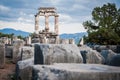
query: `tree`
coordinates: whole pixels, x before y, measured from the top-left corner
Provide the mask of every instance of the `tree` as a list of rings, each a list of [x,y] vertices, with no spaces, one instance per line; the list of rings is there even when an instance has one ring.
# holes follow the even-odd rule
[[[101,7],[97,7],[93,9],[92,14],[92,20],[87,21],[83,22],[83,26],[86,28],[87,26],[88,36],[87,41],[92,42],[99,44],[120,44],[120,33],[119,35],[120,31],[120,9],[117,9],[115,5],[116,4],[110,3],[106,4],[105,4]]]

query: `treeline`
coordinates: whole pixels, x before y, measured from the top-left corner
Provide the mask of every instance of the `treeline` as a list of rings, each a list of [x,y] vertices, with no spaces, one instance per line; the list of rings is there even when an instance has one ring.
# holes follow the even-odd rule
[[[7,37],[13,39],[14,35],[15,37],[14,33],[9,34],[5,34],[1,32],[0,33],[0,38],[3,37]],[[20,35],[16,36],[20,39],[24,39],[24,37]]]

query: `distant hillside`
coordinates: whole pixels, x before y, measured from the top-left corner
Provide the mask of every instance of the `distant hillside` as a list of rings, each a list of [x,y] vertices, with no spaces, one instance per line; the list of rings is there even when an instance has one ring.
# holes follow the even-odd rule
[[[4,33],[5,34],[9,34],[14,33],[15,37],[16,36],[20,35],[24,37],[29,36],[30,33],[28,32],[23,31],[19,30],[17,30],[9,28],[4,28],[6,29],[1,29],[0,32]]]
[[[13,34],[17,36],[20,35],[24,37],[29,36],[30,33],[28,32],[23,31],[19,30],[17,30],[9,28],[4,28],[6,29],[1,29],[0,32],[5,33],[3,34],[8,34],[15,33]],[[60,38],[67,39],[71,39],[71,38],[75,39],[75,43],[77,44],[81,38],[85,35],[87,35],[87,32],[80,32],[82,33],[69,34],[62,34],[61,33]]]
[[[70,39],[71,38],[75,39],[75,43],[77,44],[81,38],[85,35],[87,35],[87,32],[80,32],[82,33],[69,34],[62,34],[61,33],[60,38],[66,39]]]

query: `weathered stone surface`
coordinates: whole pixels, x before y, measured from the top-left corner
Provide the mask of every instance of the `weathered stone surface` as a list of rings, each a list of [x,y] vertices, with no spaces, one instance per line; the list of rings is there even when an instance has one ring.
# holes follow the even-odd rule
[[[85,51],[92,50],[92,48],[91,48],[86,45],[83,45],[79,47],[80,52],[81,51]]]
[[[74,39],[69,39],[69,44],[75,44],[75,43]]]
[[[82,63],[83,61],[82,57],[79,51],[79,49],[76,45],[70,44],[65,44],[67,45],[61,44],[35,44],[35,59],[34,63],[37,64],[46,64],[61,63]]]
[[[97,52],[101,52],[101,50],[107,50],[109,49],[105,46],[107,45],[95,45],[93,48],[93,49],[99,51]]]
[[[34,58],[29,58],[31,59],[21,60],[23,61],[18,61],[18,62],[16,66],[16,79],[19,80],[19,79],[22,80],[32,80],[32,67],[34,64]]]
[[[113,56],[110,61],[110,64],[108,65],[115,66],[120,66],[120,54],[116,54],[118,55]]]
[[[20,51],[21,59],[22,60],[28,59],[34,57],[34,47],[24,46],[25,47],[21,47],[21,53]]]
[[[74,64],[70,63],[72,64],[62,64],[46,65],[34,65],[33,70],[33,80],[119,80],[120,78],[120,67],[116,67],[104,65],[96,64]]]
[[[60,44],[69,44],[69,39],[60,39]]]
[[[101,64],[104,63],[104,58],[100,53],[95,50],[91,50],[87,52],[86,58],[86,62],[89,63]]]
[[[20,52],[20,49],[23,45],[24,47],[24,42],[21,40],[17,40],[19,41],[14,41],[13,46],[13,63],[16,63],[19,59],[20,61],[21,56],[19,56]]]
[[[104,58],[105,59],[105,63],[103,64],[109,64],[110,61],[113,56],[117,54],[115,53],[111,50],[101,50],[101,54]]]
[[[6,46],[5,50],[6,54],[5,53],[6,57],[11,58],[13,58],[13,46]]]
[[[83,62],[86,63],[94,63],[99,64],[104,63],[104,58],[100,53],[95,50],[91,50],[93,49],[85,45],[84,45],[80,47],[79,48],[80,52],[83,58]]]
[[[0,68],[4,68],[5,60],[5,44],[1,43],[0,44]]]
[[[120,45],[117,45],[116,52],[119,53],[120,53]]]

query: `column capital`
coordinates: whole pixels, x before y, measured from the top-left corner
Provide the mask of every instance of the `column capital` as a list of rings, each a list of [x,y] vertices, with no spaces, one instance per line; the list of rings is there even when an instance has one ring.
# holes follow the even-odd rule
[[[55,17],[59,17],[59,15],[55,15]]]

